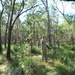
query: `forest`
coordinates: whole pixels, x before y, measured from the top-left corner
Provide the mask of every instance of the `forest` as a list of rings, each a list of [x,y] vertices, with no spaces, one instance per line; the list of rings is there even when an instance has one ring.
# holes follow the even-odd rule
[[[75,0],[0,0],[0,75],[75,75],[75,12],[70,11],[72,10],[75,10]],[[67,6],[70,5],[71,7]],[[68,9],[68,10],[66,9],[67,7]]]

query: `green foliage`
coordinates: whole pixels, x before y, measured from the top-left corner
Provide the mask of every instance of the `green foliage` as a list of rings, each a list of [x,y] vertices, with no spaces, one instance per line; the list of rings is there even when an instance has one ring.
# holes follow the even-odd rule
[[[12,48],[15,52],[19,52],[18,51],[20,48],[20,46],[18,45],[13,45],[13,48]]]
[[[61,55],[60,57],[61,61],[62,62],[67,65],[69,65],[70,61],[74,61],[75,59],[75,52],[64,50],[65,51],[61,52],[60,56]]]
[[[40,65],[34,60],[30,57],[29,58],[25,58],[24,62],[20,61],[20,64],[24,71],[25,75],[47,75],[48,70],[49,71],[44,65],[40,64]]]
[[[75,64],[74,67],[60,63],[59,62],[56,66],[56,67],[58,74],[59,75],[75,75]]]
[[[37,70],[35,74],[36,75],[47,75],[47,73],[49,70],[43,65],[38,65]]]
[[[61,64],[59,63],[56,67],[59,74],[60,75],[68,75],[67,67],[63,64]]]
[[[22,68],[17,66],[18,67],[13,67],[8,70],[6,74],[7,75],[24,75],[23,69]]]
[[[12,62],[9,62],[7,67],[7,71],[6,74],[9,75],[17,75],[15,74],[22,75],[75,75],[75,64],[74,66],[75,60],[75,52],[71,50],[70,49],[69,45],[65,43],[66,44],[62,44],[60,47],[60,49],[56,48],[58,47],[51,46],[50,45],[51,49],[50,51],[49,49],[47,53],[48,61],[47,63],[41,61],[40,64],[38,60],[39,60],[40,60],[38,56],[38,53],[41,57],[41,48],[37,46],[33,46],[32,50],[33,50],[32,54],[34,55],[30,56],[29,54],[30,48],[30,45],[29,44],[13,45],[11,47],[12,55],[13,57],[15,53],[16,56]],[[4,62],[4,55],[1,55],[0,57],[2,62]],[[57,69],[51,70],[50,70],[51,68],[52,67]],[[59,60],[59,62],[57,65],[56,61],[57,61]],[[49,70],[47,66],[51,66]],[[51,64],[52,61],[55,61],[55,62]],[[36,56],[38,59],[36,62]],[[35,59],[34,57],[35,54]],[[51,65],[53,64],[54,66]],[[51,60],[49,60],[50,58]],[[50,63],[48,62],[50,61]],[[56,67],[55,65],[56,63]]]
[[[37,46],[33,46],[32,51],[33,54],[41,54],[41,48],[40,48]]]
[[[37,64],[37,63],[30,58],[28,59],[24,62],[24,66],[25,74],[28,75],[34,75],[35,73],[36,68]]]
[[[61,46],[65,49],[70,49],[72,47],[67,43],[62,43]]]
[[[4,61],[5,63],[5,56],[2,54],[0,54],[0,63],[1,65]]]
[[[6,75],[24,75],[24,71],[23,70],[19,64],[19,61],[17,60],[11,60],[14,62],[9,62],[8,65],[6,73]]]
[[[8,63],[8,67],[9,66],[7,70],[7,75],[18,75],[16,74],[21,75],[32,75],[36,73],[34,73],[36,69],[37,63],[30,58],[25,58],[25,60],[21,60],[17,61],[19,60],[15,60],[12,62]]]

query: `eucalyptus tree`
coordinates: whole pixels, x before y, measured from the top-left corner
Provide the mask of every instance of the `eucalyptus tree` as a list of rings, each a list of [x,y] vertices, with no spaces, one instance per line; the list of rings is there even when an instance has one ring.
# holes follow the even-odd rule
[[[2,22],[1,24],[2,18],[2,17],[4,9],[4,4],[6,4],[2,2],[4,1],[0,0],[0,3],[2,7],[2,10],[0,10],[0,53],[2,53],[2,42],[1,31],[1,26]]]
[[[8,26],[9,24],[8,29],[8,44],[7,55],[7,59],[11,59],[10,53],[11,43],[11,39],[12,31],[16,21],[19,17],[21,15],[25,12],[26,12],[31,9],[38,6],[39,5],[35,5],[35,4],[28,7],[26,7],[26,2],[23,0],[18,1],[16,0],[7,0],[8,4],[7,4],[10,9],[9,11],[8,9],[9,15],[9,19],[10,17],[9,21]],[[16,11],[16,15],[15,13]],[[25,9],[26,9],[26,10],[25,11]]]
[[[9,18],[9,14],[8,12],[8,16],[6,24],[5,36],[5,40],[4,38],[5,43],[3,44],[5,44],[5,48],[6,48],[7,40],[7,36],[8,28]]]
[[[48,0],[41,0],[45,8],[47,15],[48,22],[47,23],[47,35],[49,44],[51,45],[51,24],[50,15],[49,11]]]
[[[56,43],[56,40],[58,36],[58,32],[57,34],[58,30],[58,26],[59,20],[59,15],[57,9],[52,5],[51,4],[51,9],[52,9],[50,13],[51,14],[50,19],[51,17],[51,30],[52,38],[52,42],[54,45],[55,47]]]

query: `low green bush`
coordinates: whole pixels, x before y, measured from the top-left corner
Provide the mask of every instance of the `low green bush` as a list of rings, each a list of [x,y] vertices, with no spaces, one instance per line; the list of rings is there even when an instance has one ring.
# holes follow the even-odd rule
[[[68,65],[67,65],[60,63],[56,65],[56,70],[57,68],[58,75],[75,75],[75,66],[70,65],[72,66]]]
[[[30,58],[28,60],[27,58],[25,62],[24,63],[24,67],[25,75],[34,75],[36,70],[37,63]]]
[[[44,65],[38,65],[37,68],[37,70],[35,74],[33,75],[47,75],[47,73],[51,70],[47,69]]]
[[[13,67],[7,70],[6,75],[25,75],[23,69],[21,67],[17,66],[18,67]]]
[[[41,54],[41,48],[40,48],[37,46],[33,46],[32,51],[31,53],[36,54]]]
[[[7,66],[9,66],[7,68],[6,75],[25,75],[24,72],[23,68],[19,65],[19,61],[17,60],[12,60],[13,62],[10,61],[10,63],[9,61]]]

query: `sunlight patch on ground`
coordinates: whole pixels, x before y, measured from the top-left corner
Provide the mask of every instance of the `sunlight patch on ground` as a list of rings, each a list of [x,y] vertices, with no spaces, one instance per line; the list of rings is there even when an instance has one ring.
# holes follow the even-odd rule
[[[34,56],[33,55],[33,59],[37,60],[41,60],[42,58],[42,56],[40,55],[36,56],[38,55]]]
[[[0,64],[0,73],[1,75],[5,75],[6,67],[7,67],[6,64],[2,64],[1,66]]]

